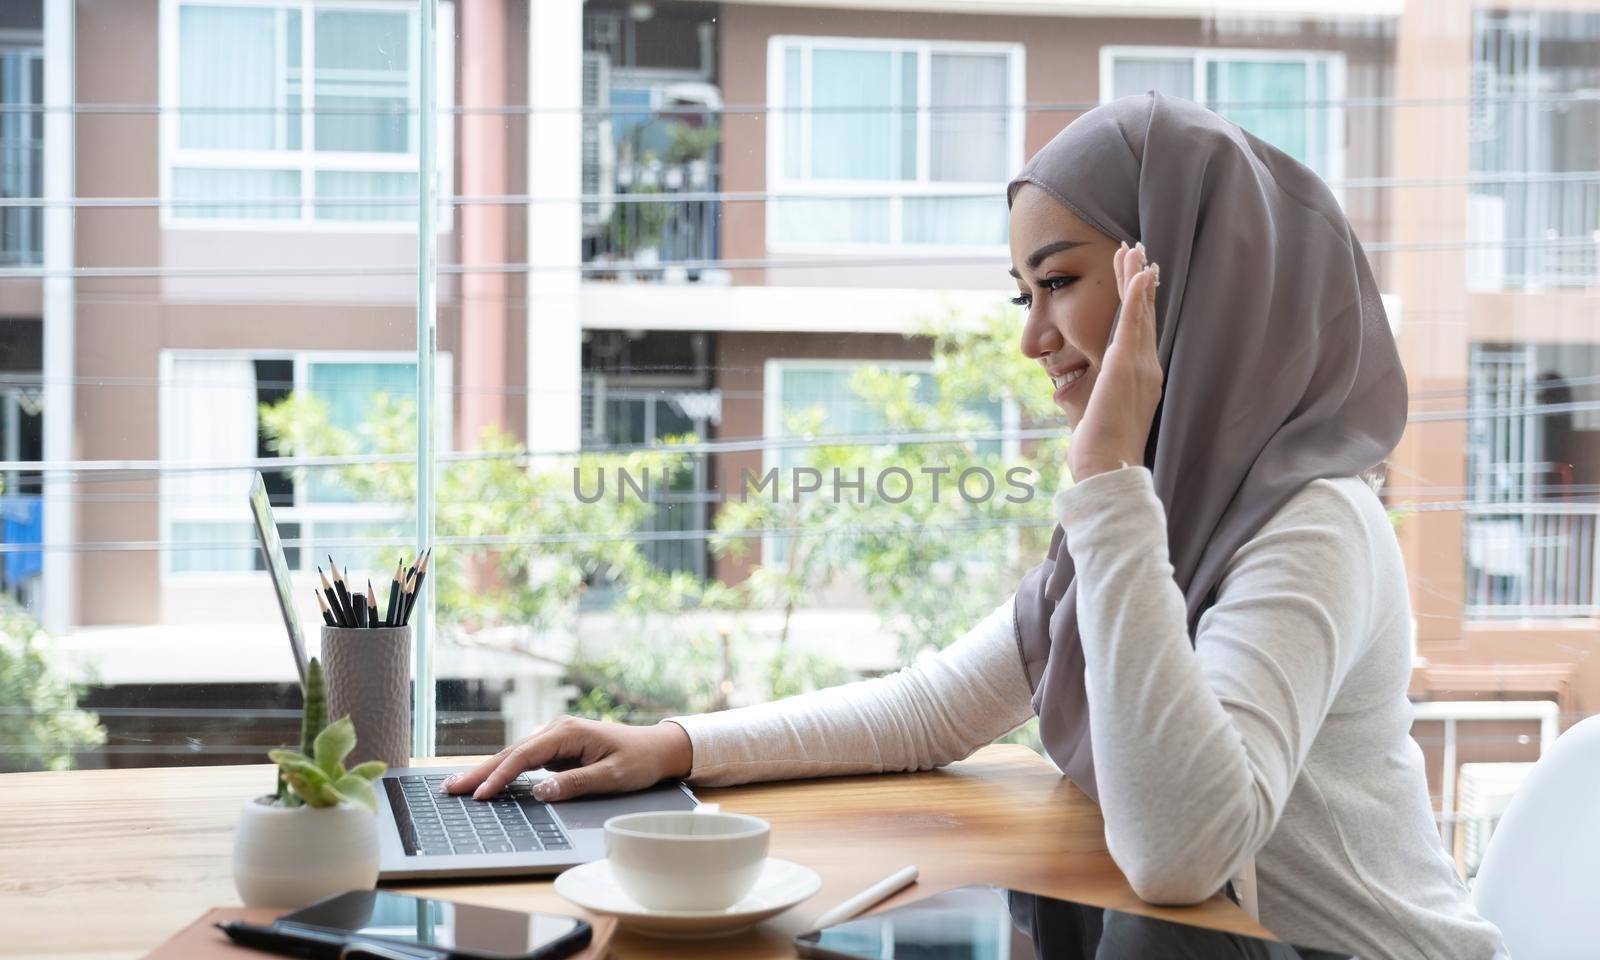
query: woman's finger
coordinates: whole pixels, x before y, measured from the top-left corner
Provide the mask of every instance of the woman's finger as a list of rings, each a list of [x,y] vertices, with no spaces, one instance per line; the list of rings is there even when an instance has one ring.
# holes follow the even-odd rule
[[[568,800],[592,793],[614,792],[622,777],[621,765],[613,758],[609,757],[596,763],[555,774],[540,781],[535,785],[534,794],[539,800],[548,801]]]
[[[562,730],[548,730],[521,743],[473,792],[473,797],[480,800],[495,796],[508,784],[524,771],[542,767],[556,757],[569,755]]]
[[[509,745],[468,771],[456,775],[446,780],[443,785],[446,792],[452,794],[465,793],[475,788],[497,768],[515,748],[516,745]]]

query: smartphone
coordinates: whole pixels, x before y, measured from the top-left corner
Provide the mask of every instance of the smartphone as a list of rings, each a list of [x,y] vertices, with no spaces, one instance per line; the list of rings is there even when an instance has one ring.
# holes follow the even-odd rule
[[[589,944],[593,930],[583,919],[557,914],[534,913],[457,903],[384,890],[343,892],[280,918],[272,927],[291,936],[297,931],[392,943],[414,953],[449,960],[559,960],[577,953]]]

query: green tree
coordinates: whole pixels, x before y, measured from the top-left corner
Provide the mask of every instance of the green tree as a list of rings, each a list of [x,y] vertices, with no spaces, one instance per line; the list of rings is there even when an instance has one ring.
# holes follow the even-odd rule
[[[468,543],[434,566],[442,640],[467,643],[483,626],[525,624],[532,634],[563,622],[589,584],[608,584],[616,611],[629,621],[629,641],[594,650],[575,649],[555,657],[580,692],[577,712],[637,721],[728,706],[742,690],[777,698],[847,679],[836,663],[789,642],[793,613],[816,603],[819,592],[847,577],[861,584],[906,661],[954,641],[1013,589],[1020,575],[1041,556],[1050,532],[1048,499],[1062,478],[1065,438],[1049,429],[1008,454],[992,415],[1002,402],[1014,403],[1024,427],[1058,422],[1043,372],[1016,349],[1019,331],[1015,314],[997,311],[970,322],[952,314],[918,331],[931,345],[932,367],[927,379],[869,365],[852,378],[851,388],[881,425],[884,437],[922,435],[916,442],[829,441],[830,428],[819,410],[800,411],[788,424],[789,435],[816,438],[793,462],[817,471],[830,492],[834,475],[865,480],[862,495],[732,495],[717,513],[709,546],[716,556],[742,556],[764,535],[783,537],[781,556],[764,556],[744,581],[731,585],[654,568],[638,545],[653,504],[611,495],[587,504],[574,495],[573,468],[588,491],[601,470],[662,477],[682,468],[688,456],[679,442],[621,454],[584,453],[570,458],[532,458],[512,437],[490,432],[478,446],[483,457],[451,462],[439,472],[436,528],[441,539],[459,537]],[[358,432],[338,428],[319,399],[299,393],[261,411],[275,449],[293,456],[408,453],[416,421],[412,402],[380,397]],[[414,467],[398,463],[345,465],[332,471],[338,483],[362,500],[410,505],[414,494]],[[889,479],[890,498],[878,496],[875,479],[889,470],[902,470],[917,484],[915,494],[894,503],[901,484]],[[779,612],[776,632],[757,631],[752,614]],[[974,473],[963,498],[957,481],[972,469],[993,480],[992,490]],[[940,497],[931,497],[931,471],[942,469]]]
[[[62,770],[71,768],[75,751],[100,746],[106,735],[95,714],[77,708],[84,687],[70,679],[66,670],[52,652],[50,639],[32,618],[9,598],[0,594],[0,745],[0,770]]]

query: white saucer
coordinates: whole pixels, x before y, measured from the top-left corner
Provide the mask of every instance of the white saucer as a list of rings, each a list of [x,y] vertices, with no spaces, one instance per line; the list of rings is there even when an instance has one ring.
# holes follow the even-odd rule
[[[808,899],[820,889],[821,881],[817,873],[809,868],[786,860],[768,858],[754,887],[744,898],[726,909],[713,911],[664,911],[645,908],[630,897],[615,880],[608,860],[603,859],[571,868],[555,879],[555,890],[574,904],[599,914],[615,916],[625,928],[656,936],[672,938],[694,938],[735,934]]]

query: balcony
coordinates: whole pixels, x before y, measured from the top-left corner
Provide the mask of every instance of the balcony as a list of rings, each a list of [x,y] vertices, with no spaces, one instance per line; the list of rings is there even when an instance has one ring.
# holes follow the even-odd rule
[[[1600,606],[1597,602],[1597,522],[1600,518],[1600,503],[1559,502],[1491,503],[1469,508],[1466,533],[1467,577],[1466,616],[1475,619],[1586,617],[1600,615]]]
[[[1595,174],[1543,174],[1541,178],[1476,186],[1469,196],[1469,282],[1475,290],[1486,291],[1582,287],[1600,285],[1600,181]]]
[[[717,169],[704,157],[673,164],[652,157],[644,160],[620,162],[612,170],[609,197],[585,205],[584,272],[589,279],[631,282],[727,282],[727,272],[712,266],[718,255]]]

